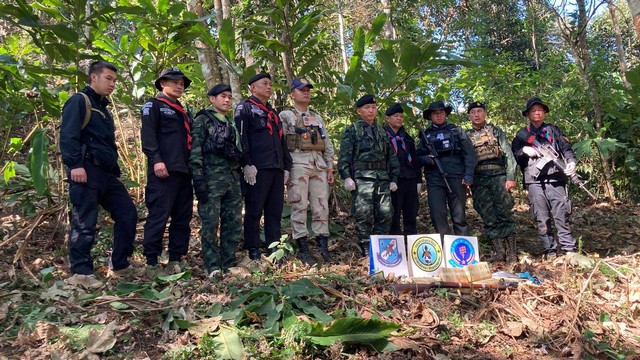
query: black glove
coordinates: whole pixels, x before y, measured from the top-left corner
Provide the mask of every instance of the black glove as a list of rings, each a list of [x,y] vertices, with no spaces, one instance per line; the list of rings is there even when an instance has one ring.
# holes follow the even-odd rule
[[[199,202],[203,203],[207,202],[208,198],[208,194],[207,185],[206,181],[202,178],[198,177],[193,179],[193,184],[195,195]]]

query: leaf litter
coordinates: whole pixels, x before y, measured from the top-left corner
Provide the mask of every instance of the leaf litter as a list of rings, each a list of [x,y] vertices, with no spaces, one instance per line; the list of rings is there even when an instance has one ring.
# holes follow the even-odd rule
[[[521,262],[510,267],[505,264],[492,264],[492,271],[503,270],[513,273],[528,271],[543,281],[540,286],[523,284],[516,289],[489,292],[466,289],[437,289],[417,295],[405,293],[394,295],[390,287],[394,280],[378,276],[368,277],[367,261],[357,258],[353,222],[340,216],[333,220],[343,229],[332,238],[331,250],[339,264],[306,268],[290,256],[278,267],[262,261],[256,274],[240,266],[227,275],[210,279],[202,269],[198,243],[194,241],[188,261],[189,274],[172,277],[164,281],[141,280],[125,284],[109,279],[101,269],[95,278],[67,277],[68,263],[62,250],[42,254],[40,241],[50,241],[46,226],[56,226],[44,220],[35,230],[25,248],[20,243],[4,245],[0,265],[0,358],[43,359],[71,359],[250,358],[334,359],[339,358],[370,359],[476,359],[637,358],[640,347],[640,257],[637,240],[640,235],[640,207],[636,205],[599,203],[577,207],[573,216],[574,233],[580,240],[585,257],[560,257],[549,262],[540,259],[535,230],[526,208],[516,207]],[[34,275],[51,266],[55,267],[51,279],[41,278],[38,285],[23,269]],[[480,218],[470,209],[469,221],[473,229],[481,229]],[[12,260],[20,245],[23,263],[14,264]],[[489,247],[481,237],[481,251],[488,252]],[[428,231],[424,223],[420,223],[421,231]]]

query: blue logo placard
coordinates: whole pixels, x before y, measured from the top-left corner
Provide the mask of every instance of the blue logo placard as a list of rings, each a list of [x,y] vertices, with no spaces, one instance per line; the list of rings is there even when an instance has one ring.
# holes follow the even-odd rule
[[[402,261],[402,257],[399,251],[398,242],[397,238],[378,238],[379,252],[377,256],[378,261],[385,266],[390,267],[394,267],[398,265]]]
[[[450,265],[457,268],[464,267],[468,265],[477,263],[477,260],[474,259],[475,253],[475,249],[472,243],[468,240],[464,238],[456,238],[452,243],[450,248],[450,252],[451,258],[449,261]]]

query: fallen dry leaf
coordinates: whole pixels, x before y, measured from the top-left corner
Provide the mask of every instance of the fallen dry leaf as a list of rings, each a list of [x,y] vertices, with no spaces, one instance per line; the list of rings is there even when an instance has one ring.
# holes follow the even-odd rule
[[[521,336],[524,331],[524,324],[521,322],[507,321],[502,331],[506,334],[513,337],[517,337]]]
[[[200,338],[204,335],[210,332],[217,330],[220,324],[221,316],[215,316],[217,317],[207,318],[194,322],[198,325],[189,328],[189,332],[194,335],[196,339]]]
[[[106,325],[102,331],[93,330],[93,329],[89,331],[89,337],[88,335],[86,350],[92,353],[102,353],[110,349],[115,345],[116,341],[114,334],[117,325],[116,321],[112,321],[112,322]]]

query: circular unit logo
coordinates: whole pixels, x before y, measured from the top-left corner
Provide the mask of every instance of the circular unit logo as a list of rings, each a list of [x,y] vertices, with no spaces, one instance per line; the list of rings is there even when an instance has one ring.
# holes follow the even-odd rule
[[[450,264],[456,267],[463,267],[472,264],[476,262],[474,258],[475,254],[475,250],[473,244],[468,240],[464,238],[456,238],[452,243],[450,249]]]
[[[432,272],[438,269],[442,263],[442,249],[439,242],[429,237],[420,237],[413,243],[411,252],[413,263],[421,270],[427,272]]]

